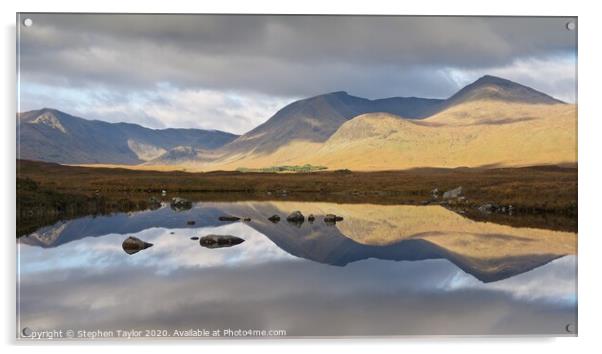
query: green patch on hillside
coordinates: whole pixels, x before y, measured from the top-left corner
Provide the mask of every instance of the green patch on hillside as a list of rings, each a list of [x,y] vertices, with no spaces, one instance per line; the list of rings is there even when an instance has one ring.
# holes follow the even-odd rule
[[[289,172],[298,173],[305,173],[319,171],[328,169],[324,166],[315,166],[310,164],[306,164],[301,166],[296,165],[290,166],[286,165],[282,166],[274,166],[263,168],[249,168],[241,167],[237,168],[237,172],[249,173],[247,172],[266,173],[285,173]]]

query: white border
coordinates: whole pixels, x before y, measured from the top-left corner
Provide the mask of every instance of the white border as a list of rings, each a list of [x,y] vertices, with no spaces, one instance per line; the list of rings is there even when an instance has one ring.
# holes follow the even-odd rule
[[[4,112],[2,132],[4,136],[2,154],[4,202],[0,214],[4,228],[4,281],[1,293],[5,310],[0,326],[4,344],[11,352],[37,350],[46,352],[79,353],[83,349],[73,343],[46,346],[15,344],[15,236],[15,81],[15,12],[147,12],[240,13],[304,13],[446,15],[542,15],[579,16],[579,264],[579,337],[554,339],[526,338],[495,339],[475,338],[346,339],[338,340],[213,341],[209,342],[191,341],[176,344],[172,341],[132,342],[109,348],[106,343],[86,346],[85,350],[90,353],[103,352],[107,350],[129,351],[142,349],[150,353],[178,350],[194,352],[204,351],[265,353],[272,352],[304,352],[319,350],[357,352],[438,352],[451,350],[466,353],[502,353],[530,351],[552,353],[591,352],[601,345],[597,342],[601,299],[598,255],[602,233],[597,223],[598,203],[602,200],[600,184],[602,180],[599,154],[602,152],[600,98],[601,77],[600,68],[602,61],[599,42],[601,15],[594,2],[562,1],[529,2],[524,0],[486,1],[470,1],[466,0],[440,1],[423,0],[411,2],[364,1],[358,4],[345,1],[308,0],[292,2],[269,0],[238,1],[224,0],[213,2],[188,2],[179,0],[128,2],[121,0],[104,0],[100,2],[66,0],[40,1],[23,0],[10,2],[5,0],[1,4],[3,50],[1,55],[4,83],[1,87]]]

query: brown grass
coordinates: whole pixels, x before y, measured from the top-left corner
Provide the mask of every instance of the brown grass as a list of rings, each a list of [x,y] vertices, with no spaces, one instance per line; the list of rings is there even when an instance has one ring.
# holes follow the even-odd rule
[[[537,226],[575,231],[577,218],[577,168],[549,166],[514,168],[498,168],[488,169],[478,168],[436,169],[430,168],[396,171],[362,172],[339,171],[287,174],[226,172],[222,171],[200,173],[145,171],[110,168],[88,168],[19,160],[17,164],[17,213],[21,218],[21,225],[29,218],[39,219],[41,215],[55,214],[60,215],[142,209],[148,207],[148,199],[152,196],[159,197],[161,190],[168,190],[168,199],[174,196],[185,196],[195,200],[235,201],[240,200],[273,200],[324,201],[344,203],[403,204],[423,204],[431,199],[431,191],[435,188],[444,191],[460,186],[464,188],[466,201],[449,206],[467,213],[470,217],[498,220],[505,223],[516,223],[519,218],[504,215],[482,216],[474,211],[480,204],[493,202],[502,205],[512,205],[518,215],[526,215],[531,221],[521,218],[522,226]]]

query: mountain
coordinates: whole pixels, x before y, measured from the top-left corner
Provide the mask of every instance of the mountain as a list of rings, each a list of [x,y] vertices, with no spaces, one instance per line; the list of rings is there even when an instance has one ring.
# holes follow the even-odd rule
[[[350,95],[345,92],[334,92],[297,101],[285,106],[265,122],[242,136],[237,136],[222,132],[178,129],[153,130],[130,124],[88,121],[53,110],[32,111],[20,115],[20,158],[70,163],[144,164],[146,169],[231,170],[243,167],[261,168],[279,165],[322,165],[329,169],[382,170],[422,167],[448,167],[519,166],[541,164],[576,164],[576,106],[562,102],[546,94],[512,81],[492,76],[483,76],[445,100],[410,97],[397,97],[372,100]]]
[[[572,105],[528,105],[516,103],[483,102],[479,101],[462,104],[421,121],[405,120],[391,114],[377,113],[361,115],[347,122],[328,140],[310,154],[290,163],[297,164],[309,163],[326,166],[330,169],[375,170],[400,169],[423,167],[493,167],[556,164],[575,164],[577,160],[576,107]]]
[[[397,97],[373,100],[352,96],[343,91],[321,95],[291,103],[261,125],[223,147],[226,154],[233,154],[243,152],[270,153],[294,141],[324,142],[345,122],[359,115],[369,113],[389,113],[405,119],[423,119],[453,106],[472,101],[491,100],[509,102],[535,104],[558,104],[562,102],[533,89],[508,80],[492,76],[484,76],[473,83],[465,87],[446,100],[411,97]]]
[[[166,129],[158,130],[146,128],[135,124],[115,123],[79,118],[54,109],[45,108],[18,114],[17,138],[18,144],[18,158],[62,163],[81,164],[106,163],[117,164],[137,164],[154,159],[177,147],[186,147],[209,150],[218,148],[234,140],[239,136],[220,131],[192,129]]]
[[[233,141],[220,149],[224,154],[230,155],[240,153],[271,153],[293,141],[324,142],[346,121],[358,115],[371,112],[388,112],[409,119],[418,119],[427,117],[436,111],[442,100],[411,97],[407,98],[397,97],[383,99],[371,100],[350,95],[345,92],[334,92],[297,101],[285,106],[264,123]]]
[[[445,103],[441,106],[442,110],[452,106],[473,101],[483,101],[483,100],[530,104],[562,104],[565,103],[546,94],[512,81],[494,76],[486,75],[466,86],[445,101]]]
[[[396,113],[382,109],[348,118],[337,116],[338,127],[334,132],[322,135],[322,139],[312,139],[300,137],[284,139],[276,138],[278,149],[258,151],[262,141],[268,141],[271,136],[279,137],[284,127],[273,122],[266,122],[273,130],[262,130],[256,139],[249,139],[244,153],[228,152],[212,162],[199,161],[193,168],[206,170],[213,169],[235,169],[239,167],[259,168],[276,165],[301,165],[308,164],[325,166],[330,169],[381,170],[421,167],[449,167],[518,166],[542,164],[573,164],[577,162],[576,147],[576,105],[568,104],[526,86],[504,79],[491,76],[484,76],[445,100],[415,101],[421,99],[388,99],[379,101],[380,108],[385,101],[391,107],[403,107],[407,110],[401,114],[402,109],[398,109]],[[218,154],[248,137],[244,135],[215,152]],[[407,107],[417,107],[416,102],[422,103],[421,108],[408,114]],[[395,106],[395,102],[408,102],[414,100],[412,104]],[[357,101],[341,93],[331,95]],[[324,99],[329,95],[309,99]],[[291,120],[304,118],[287,116]],[[286,127],[295,124],[291,122]]]

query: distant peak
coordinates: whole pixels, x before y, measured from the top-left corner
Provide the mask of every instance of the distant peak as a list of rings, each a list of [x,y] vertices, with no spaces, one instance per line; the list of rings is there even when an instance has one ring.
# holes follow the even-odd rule
[[[511,85],[516,85],[523,86],[519,84],[510,80],[490,75],[484,75],[474,82],[474,84],[491,84],[504,86]]]
[[[336,91],[334,92],[329,93],[326,95],[333,95],[338,96],[345,95],[345,96],[349,94],[345,91]]]
[[[56,115],[54,110],[42,109],[37,116],[32,120],[27,123],[32,124],[38,124],[47,126],[53,129],[57,129],[63,133],[67,133],[66,129],[61,123],[60,119]]]
[[[448,103],[455,104],[461,102],[480,100],[494,100],[512,102],[519,102],[535,104],[552,104],[565,103],[544,93],[538,91],[527,86],[514,82],[510,80],[490,75],[485,75],[463,88],[448,100]]]

